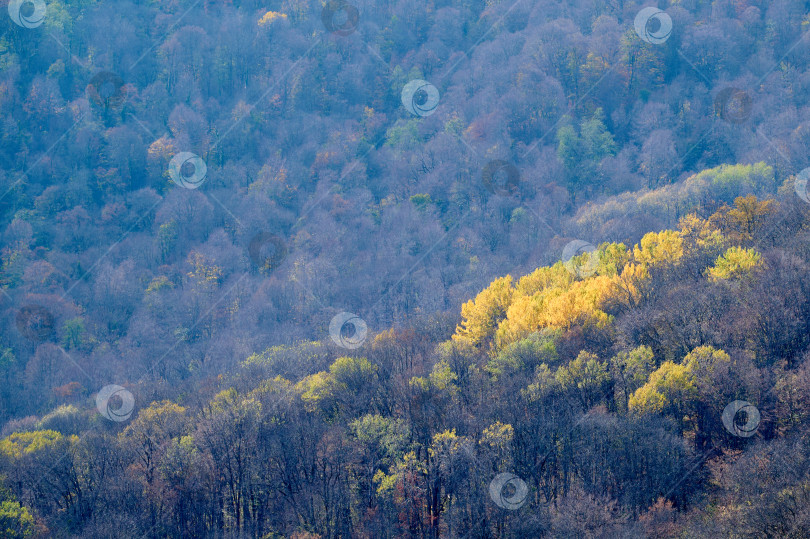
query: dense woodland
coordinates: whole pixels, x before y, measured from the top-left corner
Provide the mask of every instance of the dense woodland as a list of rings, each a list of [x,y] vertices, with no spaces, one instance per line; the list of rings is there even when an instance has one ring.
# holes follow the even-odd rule
[[[1,0],[0,5],[0,506],[1,537],[493,538],[498,537],[810,538],[810,199],[810,0],[519,0],[247,1],[231,0]],[[639,28],[638,15],[651,5],[665,11]]]

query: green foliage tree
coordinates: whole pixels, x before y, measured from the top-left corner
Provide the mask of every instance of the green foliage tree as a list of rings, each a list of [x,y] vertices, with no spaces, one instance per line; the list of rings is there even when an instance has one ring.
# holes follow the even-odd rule
[[[647,383],[655,367],[653,350],[649,347],[643,345],[628,351],[621,352],[610,360],[610,368],[614,383],[617,406],[620,410],[627,411],[630,397],[641,387]]]
[[[578,398],[585,410],[604,400],[609,389],[610,379],[606,362],[600,361],[596,355],[582,350],[577,357],[567,365],[559,367],[555,374],[555,378],[563,390],[574,393]]]
[[[556,347],[555,339],[557,335],[553,330],[534,333],[519,341],[514,342],[495,352],[484,368],[488,372],[496,379],[501,376],[512,374],[527,369],[531,372],[541,364],[556,364],[559,359]]]
[[[613,137],[604,122],[605,118],[602,108],[595,111],[591,118],[582,120],[578,133],[572,125],[566,125],[557,130],[557,154],[568,174],[568,187],[572,195],[584,188],[592,186],[597,167],[603,158],[616,154],[617,146]]]
[[[2,536],[9,539],[24,539],[33,537],[35,533],[35,522],[27,507],[20,505],[20,503],[12,500],[5,500],[0,503],[0,531],[2,531]]]
[[[691,378],[691,373],[686,365],[680,365],[670,361],[666,361],[650,375],[648,382],[634,392],[628,403],[629,411],[634,412],[652,414],[670,414],[677,418],[682,420],[687,406],[697,396],[695,384]]]
[[[651,374],[647,383],[637,389],[629,399],[628,405],[631,412],[645,414],[658,414],[669,415],[679,422],[681,429],[694,431],[696,445],[704,450],[713,431],[719,429],[718,412],[735,394],[734,388],[740,381],[729,383],[732,364],[730,356],[725,352],[709,346],[701,346],[691,351],[680,364],[667,361]],[[753,368],[750,364],[740,368]]]

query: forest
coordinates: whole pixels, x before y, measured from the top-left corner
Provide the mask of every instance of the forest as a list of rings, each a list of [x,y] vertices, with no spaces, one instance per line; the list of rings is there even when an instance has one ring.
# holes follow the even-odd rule
[[[0,0],[0,538],[464,538],[808,538],[810,530],[810,0]]]

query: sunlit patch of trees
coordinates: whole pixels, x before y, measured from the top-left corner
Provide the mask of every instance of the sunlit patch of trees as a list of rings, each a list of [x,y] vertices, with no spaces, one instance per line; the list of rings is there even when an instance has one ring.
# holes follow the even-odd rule
[[[390,329],[379,333],[354,354],[317,342],[273,347],[247,357],[240,368],[203,386],[200,393],[142,403],[135,417],[121,426],[112,425],[80,404],[61,407],[45,417],[8,425],[0,446],[0,467],[6,492],[0,515],[11,536],[30,537],[47,529],[96,536],[126,522],[146,536],[203,536],[227,531],[263,537],[279,534],[330,537],[466,536],[598,534],[595,530],[663,537],[723,535],[743,529],[751,537],[772,531],[795,537],[808,530],[810,380],[808,275],[809,263],[785,252],[810,224],[810,212],[791,198],[765,199],[745,195],[707,215],[696,212],[683,217],[678,228],[645,234],[636,244],[602,243],[593,275],[579,274],[559,262],[518,277],[499,277],[464,306],[456,330],[437,319],[418,330]],[[490,499],[489,482],[501,472],[515,473],[528,487],[527,501],[515,511],[501,509]],[[734,400],[748,401],[762,413],[755,438],[734,437],[722,420],[723,409]],[[220,274],[199,255],[190,275],[202,290]],[[704,516],[710,491],[715,517]]]

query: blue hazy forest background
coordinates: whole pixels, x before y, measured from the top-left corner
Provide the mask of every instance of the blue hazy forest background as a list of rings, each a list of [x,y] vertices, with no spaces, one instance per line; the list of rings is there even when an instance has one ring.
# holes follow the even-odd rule
[[[0,0],[0,530],[4,537],[241,537],[268,538],[537,537],[810,537],[810,208],[800,172],[810,165],[810,2],[795,0],[604,1],[350,0],[348,31],[333,31],[323,13],[338,4],[307,1],[110,0],[49,1],[42,24],[27,29],[6,16],[9,0]],[[646,43],[633,28],[638,11],[654,4],[672,20],[672,34],[662,43]],[[528,493],[517,509],[496,504],[488,489],[494,476],[508,471],[527,484]],[[761,416],[752,436],[737,436],[723,423],[722,410],[737,399],[752,404]],[[207,174],[195,190],[171,181],[170,160],[183,151],[199,155]],[[330,320],[340,312],[356,313],[369,330],[356,349],[329,337]],[[403,106],[402,89],[412,80],[426,80],[438,90],[436,109],[422,116]],[[112,383],[127,389],[135,406],[120,422],[98,412],[99,391]],[[507,189],[486,183],[487,165],[508,162]],[[599,248],[562,264],[562,250],[576,238]],[[256,238],[272,238],[262,255],[251,247]]]

